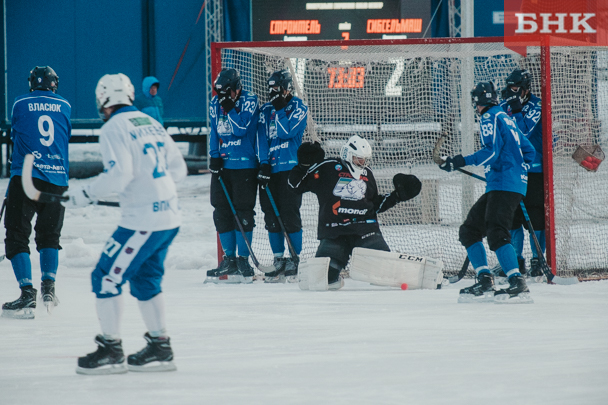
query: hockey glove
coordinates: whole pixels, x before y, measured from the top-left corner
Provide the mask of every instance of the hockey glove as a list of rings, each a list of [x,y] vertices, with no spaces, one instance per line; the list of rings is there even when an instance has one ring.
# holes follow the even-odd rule
[[[257,178],[259,183],[262,188],[266,187],[270,179],[271,169],[270,165],[265,163],[260,165],[260,167]]]
[[[465,158],[461,155],[457,155],[453,157],[448,157],[444,158],[445,162],[438,167],[443,170],[449,172],[456,170],[465,166],[466,166]]]
[[[319,163],[324,160],[325,153],[321,146],[318,142],[303,142],[297,151],[297,154],[299,165],[306,169],[314,164]]]
[[[222,92],[224,93],[218,93],[219,102],[222,107],[226,113],[227,115],[235,106],[235,102],[232,100],[227,92]]]
[[[62,197],[70,198],[66,201],[62,201],[61,203],[64,207],[68,208],[72,208],[83,207],[92,204],[96,201],[89,197],[88,193],[86,191],[84,186],[79,186],[65,192]]]
[[[270,102],[274,107],[276,111],[278,111],[284,108],[287,104],[285,97],[278,91],[274,90],[270,92]]]
[[[520,96],[520,92],[515,92],[508,87],[503,91],[504,99],[511,109],[512,113],[517,113],[521,112],[522,108],[523,108]]]
[[[409,175],[398,173],[393,178],[393,183],[395,188],[395,192],[398,199],[403,202],[411,199],[415,197],[419,194],[421,190],[422,184],[418,178],[413,175]]]
[[[218,157],[211,157],[209,163],[209,168],[210,172],[214,174],[218,174],[222,171],[223,167],[223,159]]]

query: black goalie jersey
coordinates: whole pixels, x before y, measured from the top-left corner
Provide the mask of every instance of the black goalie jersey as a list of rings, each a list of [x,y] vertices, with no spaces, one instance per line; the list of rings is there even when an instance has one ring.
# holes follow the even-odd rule
[[[377,214],[385,211],[397,204],[398,200],[394,194],[379,195],[376,181],[370,169],[365,169],[360,179],[354,179],[347,167],[340,159],[326,159],[320,163],[313,165],[307,171],[299,166],[293,168],[289,176],[289,184],[296,193],[312,192],[317,195],[319,204],[318,233],[318,239],[332,239],[342,235],[364,235],[371,232],[379,231],[379,225],[377,219]]]

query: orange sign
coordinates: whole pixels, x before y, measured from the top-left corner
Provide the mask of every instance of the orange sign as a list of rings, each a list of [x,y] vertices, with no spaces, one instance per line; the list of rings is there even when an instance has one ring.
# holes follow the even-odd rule
[[[292,35],[297,34],[320,34],[321,30],[321,25],[318,20],[272,20],[270,23],[270,34]]]
[[[328,88],[364,88],[365,67],[352,67],[348,68],[340,67],[329,67],[328,70],[330,77]]]
[[[420,33],[422,30],[422,19],[369,19],[367,22],[367,33]]]

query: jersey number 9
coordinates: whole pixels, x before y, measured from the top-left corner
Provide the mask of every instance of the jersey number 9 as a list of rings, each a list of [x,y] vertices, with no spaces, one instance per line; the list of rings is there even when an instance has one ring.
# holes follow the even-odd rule
[[[47,115],[41,115],[38,121],[38,127],[39,131],[43,138],[40,139],[41,144],[48,147],[54,142],[54,124],[52,118]],[[43,129],[46,122],[48,125],[48,130]],[[49,139],[43,139],[47,137]]]

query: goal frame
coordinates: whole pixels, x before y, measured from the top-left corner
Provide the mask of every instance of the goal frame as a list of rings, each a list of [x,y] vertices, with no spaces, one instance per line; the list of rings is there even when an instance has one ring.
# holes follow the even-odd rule
[[[543,165],[544,197],[546,252],[546,258],[553,274],[556,274],[556,246],[555,233],[553,151],[552,131],[551,90],[551,46],[547,41],[543,41],[540,46],[541,91],[542,111]],[[405,39],[384,40],[380,39],[368,40],[322,40],[300,41],[264,41],[242,42],[211,42],[211,80],[217,77],[222,67],[222,58],[221,53],[223,49],[254,48],[283,47],[287,48],[302,47],[346,47],[350,46],[425,45],[497,43],[504,43],[504,37],[476,37],[472,38],[439,38]],[[223,254],[218,236],[218,263],[220,262]],[[212,93],[209,98],[213,97]]]

